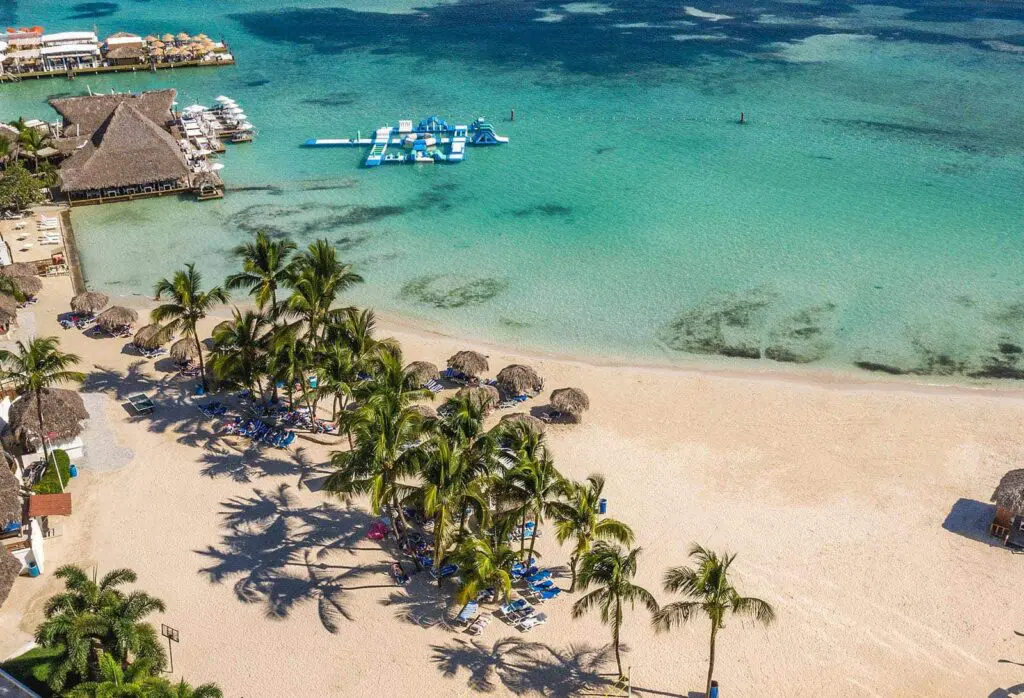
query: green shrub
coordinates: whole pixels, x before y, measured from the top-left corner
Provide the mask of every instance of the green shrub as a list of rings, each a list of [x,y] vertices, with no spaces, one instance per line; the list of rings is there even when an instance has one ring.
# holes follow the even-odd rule
[[[70,478],[70,458],[65,451],[58,449],[52,452],[45,471],[39,482],[32,486],[33,492],[37,494],[52,494],[61,492],[61,481],[66,488]],[[58,470],[60,475],[58,480]]]
[[[59,658],[63,649],[60,645],[51,648],[37,647],[17,657],[8,660],[0,665],[3,670],[34,691],[45,698],[53,695],[46,684],[54,664]]]

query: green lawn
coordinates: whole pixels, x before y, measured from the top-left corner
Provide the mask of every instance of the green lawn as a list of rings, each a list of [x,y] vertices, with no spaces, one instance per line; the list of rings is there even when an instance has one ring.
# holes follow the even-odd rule
[[[36,647],[23,654],[0,665],[6,672],[24,684],[44,698],[50,698],[53,694],[47,687],[46,682],[50,673],[52,661],[62,652],[60,647],[50,648]]]

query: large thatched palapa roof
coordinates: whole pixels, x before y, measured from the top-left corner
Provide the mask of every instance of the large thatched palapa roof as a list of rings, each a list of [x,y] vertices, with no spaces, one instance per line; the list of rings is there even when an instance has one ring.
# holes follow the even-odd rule
[[[471,403],[481,408],[485,414],[490,413],[498,404],[500,400],[500,396],[498,390],[494,387],[490,385],[479,385],[481,386],[466,387],[461,389],[456,393],[456,397],[461,398],[468,398]]]
[[[551,394],[550,401],[553,407],[560,412],[564,412],[579,418],[584,411],[589,409],[590,405],[588,396],[581,390],[577,388],[562,388],[554,390]]]
[[[131,325],[138,320],[138,314],[135,310],[119,306],[112,306],[99,314],[96,319],[97,324],[108,330]]]
[[[502,369],[497,376],[497,384],[507,393],[514,396],[539,393],[543,388],[543,381],[533,368],[523,365],[513,364]]]
[[[36,265],[23,262],[16,262],[5,266],[0,267],[0,274],[11,277],[28,276],[32,277],[36,275]]]
[[[96,313],[106,306],[109,301],[109,297],[105,294],[93,291],[86,291],[73,297],[70,304],[72,311],[77,312],[87,312]]]
[[[158,126],[163,128],[171,117],[171,109],[176,97],[176,89],[165,89],[145,92],[140,94],[90,95],[49,100],[50,105],[62,116],[66,132],[73,133],[77,132],[83,136],[97,131],[121,104],[128,104]]]
[[[476,377],[489,370],[489,365],[486,357],[478,352],[472,351],[460,351],[448,359],[448,366],[453,369],[466,375],[472,377]]]
[[[172,359],[180,363],[186,363],[194,360],[198,358],[198,349],[194,340],[190,337],[183,337],[175,342],[170,348],[169,353]]]
[[[26,296],[34,296],[39,293],[43,285],[41,280],[35,276],[13,276],[12,279],[13,284],[20,293]]]
[[[41,400],[45,433],[56,432],[55,440],[64,440],[73,438],[81,433],[81,421],[89,417],[81,396],[75,391],[51,388],[42,390]],[[9,421],[12,431],[17,439],[26,445],[41,439],[44,434],[40,427],[34,394],[25,394],[11,404]]]
[[[431,380],[435,380],[439,378],[439,371],[437,366],[431,363],[424,361],[416,361],[409,364],[405,369],[406,374],[415,385],[424,385]]]
[[[999,507],[1012,511],[1015,515],[1024,515],[1024,469],[1016,469],[1008,472],[1004,475],[992,496],[991,501],[995,502]]]
[[[0,323],[8,324],[15,321],[17,318],[17,304],[14,299],[5,295],[0,295]]]
[[[20,494],[18,481],[4,459],[0,458],[0,528],[12,521],[22,521],[24,505]]]
[[[151,183],[182,180],[188,177],[189,171],[179,147],[170,133],[146,116],[130,103],[122,101],[92,135],[89,141],[63,162],[60,169],[60,186],[63,191],[70,192],[143,185]]]
[[[538,434],[544,434],[546,426],[543,421],[531,415],[524,413],[511,413],[503,416],[499,422],[499,427],[507,427],[515,425],[521,425],[525,428]]]
[[[420,414],[425,419],[432,419],[438,417],[436,410],[429,405],[419,404],[415,404],[410,407],[410,409]]]
[[[167,342],[167,338],[158,324],[150,324],[144,326],[138,330],[134,336],[132,343],[137,347],[149,350],[158,348]]]
[[[0,607],[2,607],[8,596],[21,569],[21,564],[4,546],[0,546]]]

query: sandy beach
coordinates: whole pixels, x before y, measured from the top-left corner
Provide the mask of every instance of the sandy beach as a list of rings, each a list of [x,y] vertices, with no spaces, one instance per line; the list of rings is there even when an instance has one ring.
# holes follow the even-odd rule
[[[993,507],[987,502],[1002,473],[1020,463],[1024,393],[813,376],[621,366],[511,352],[386,321],[381,332],[401,340],[406,359],[441,363],[458,349],[478,348],[488,354],[492,372],[509,363],[530,363],[550,388],[577,385],[589,394],[592,406],[582,424],[552,426],[547,438],[560,471],[573,478],[604,473],[610,514],[632,525],[643,548],[637,582],[668,602],[659,582],[668,566],[684,564],[691,542],[739,553],[734,569],[739,590],[774,603],[779,620],[767,629],[734,619],[719,636],[717,674],[724,696],[1005,696],[1019,689],[1024,651],[1014,579],[1021,560],[985,535]],[[608,631],[593,617],[570,619],[571,596],[546,603],[547,624],[524,635],[495,619],[478,639],[447,626],[454,589],[418,574],[407,589],[393,586],[387,572],[391,555],[364,535],[371,519],[364,501],[342,502],[319,493],[327,454],[343,445],[338,437],[301,435],[290,450],[254,450],[243,440],[217,435],[217,421],[204,417],[189,398],[195,379],[181,379],[166,360],[146,360],[125,351],[126,339],[98,339],[56,324],[72,295],[71,278],[46,278],[39,303],[30,307],[36,334],[60,336],[63,349],[80,354],[93,413],[81,476],[73,482],[74,514],[47,548],[49,570],[41,579],[20,578],[0,614],[0,656],[9,657],[29,642],[46,597],[58,589],[51,572],[61,563],[134,568],[141,587],[167,602],[168,612],[151,620],[179,628],[182,642],[174,647],[174,672],[196,682],[215,679],[229,696],[395,695],[412,689],[423,695],[606,695],[602,683],[615,672]],[[628,614],[623,633],[636,696],[698,696],[706,673],[708,623],[702,620],[671,634],[655,635],[645,611]],[[544,527],[538,548],[565,588],[567,553]],[[157,405],[153,415],[134,418],[122,404],[128,394],[145,391]],[[255,572],[274,581],[257,589],[247,583]],[[545,406],[544,395],[526,409]]]

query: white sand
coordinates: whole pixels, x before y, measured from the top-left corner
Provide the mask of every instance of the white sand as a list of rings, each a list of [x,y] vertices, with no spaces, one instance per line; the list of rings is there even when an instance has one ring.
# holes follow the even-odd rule
[[[535,365],[551,388],[574,384],[589,392],[593,408],[582,425],[554,427],[549,437],[559,468],[569,476],[605,473],[611,514],[633,524],[644,550],[638,581],[666,601],[659,582],[666,567],[683,563],[691,541],[740,553],[734,571],[739,588],[774,603],[779,621],[767,630],[734,619],[720,636],[717,677],[728,696],[985,696],[1023,681],[1020,667],[997,660],[1024,661],[1024,639],[1017,637],[1020,558],[986,540],[987,501],[1001,474],[1020,462],[1021,393],[753,373],[735,374],[597,365],[547,357],[521,356],[486,347],[493,371],[513,361]],[[487,688],[494,695],[575,695],[614,671],[606,630],[593,617],[573,622],[565,596],[544,607],[550,621],[524,636],[494,620],[479,640],[435,625],[443,599],[421,574],[406,591],[389,585],[389,555],[364,537],[368,517],[362,501],[349,508],[314,491],[330,446],[299,438],[290,452],[250,450],[212,435],[211,424],[182,397],[188,390],[175,377],[120,351],[126,340],[94,339],[56,327],[55,314],[65,309],[71,281],[47,278],[45,297],[35,308],[39,332],[59,335],[66,349],[83,354],[89,388],[106,394],[106,416],[119,455],[130,454],[130,464],[109,471],[89,466],[73,484],[75,514],[48,548],[50,572],[61,562],[136,569],[142,587],[166,601],[169,613],[153,620],[179,628],[182,643],[174,647],[175,672],[197,681],[217,680],[229,696],[468,695]],[[704,620],[671,635],[654,635],[643,612],[635,612],[623,628],[637,696],[685,696],[703,690],[708,625]],[[41,604],[57,585],[48,577],[19,580],[0,615],[0,657],[20,649],[40,618]],[[386,331],[401,339],[407,358],[440,362],[466,343],[388,322]],[[156,395],[154,416],[132,419],[115,399],[141,388]],[[539,544],[545,565],[562,567],[568,559],[548,531]],[[332,634],[318,615],[334,599],[345,609]],[[956,528],[977,534],[977,540],[942,527],[956,505]]]

